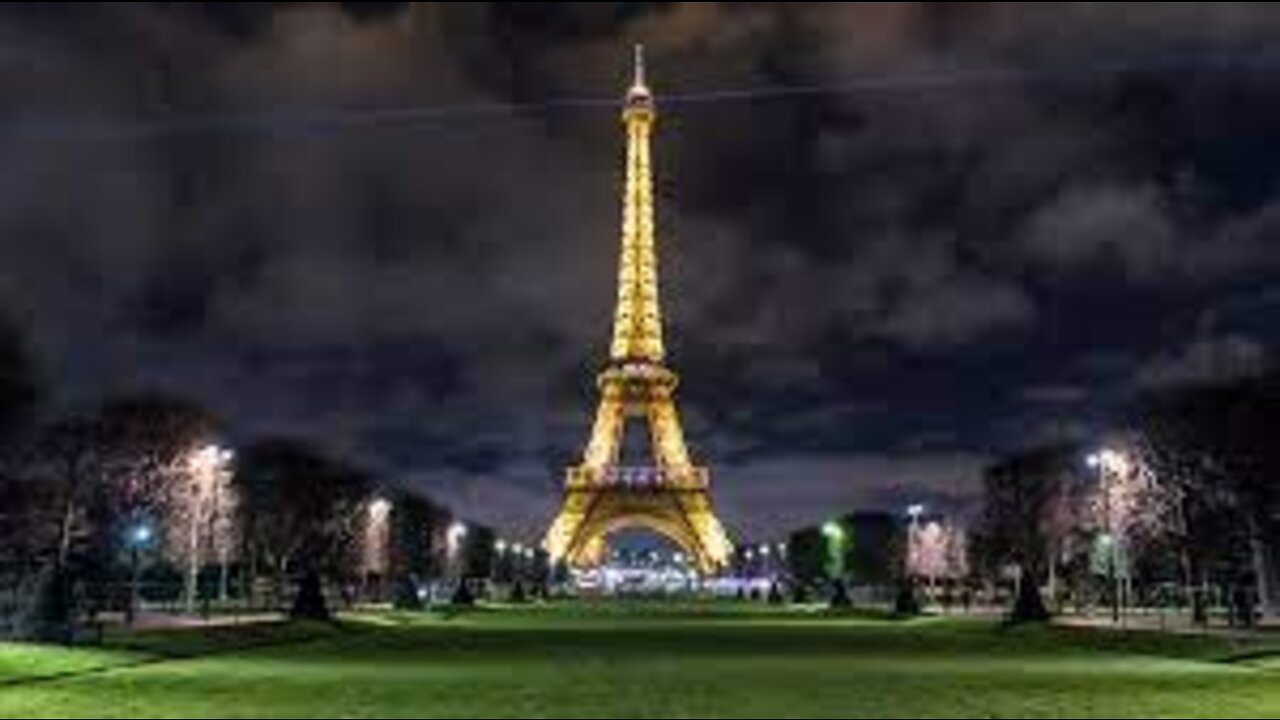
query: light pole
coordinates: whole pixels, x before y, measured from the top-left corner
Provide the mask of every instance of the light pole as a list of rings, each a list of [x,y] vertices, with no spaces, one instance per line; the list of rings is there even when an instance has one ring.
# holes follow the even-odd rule
[[[537,558],[537,550],[533,547],[525,547],[523,557],[524,563],[521,574],[521,583],[533,583],[535,580],[535,566]]]
[[[362,590],[365,601],[381,601],[386,598],[388,578],[391,571],[391,522],[395,504],[383,497],[375,497],[368,504],[367,525],[364,530],[362,580]]]
[[[1100,540],[1108,554],[1108,570],[1110,583],[1112,587],[1112,617],[1114,625],[1121,623],[1121,604],[1122,586],[1119,572],[1120,552],[1120,540],[1116,532],[1113,511],[1113,471],[1118,470],[1123,457],[1111,450],[1105,449],[1089,456],[1087,460],[1090,467],[1095,469],[1099,472],[1100,490],[1103,496],[1104,534]]]
[[[141,563],[141,551],[150,544],[154,536],[154,532],[151,526],[145,521],[138,521],[128,530],[127,539],[130,551],[130,587],[129,600],[125,614],[126,625],[132,627],[135,622],[140,599]]]
[[[913,583],[919,571],[921,549],[920,526],[921,521],[926,511],[925,505],[917,503],[907,506],[906,513],[909,520],[906,565],[906,571],[908,584]]]
[[[525,567],[526,549],[522,544],[518,543],[512,547],[513,557],[513,562],[512,573],[514,578],[518,580],[523,580],[525,573]]]
[[[844,556],[846,532],[842,524],[837,521],[831,521],[823,525],[822,532],[827,541],[828,559],[828,568],[833,580],[843,580],[845,560]]]
[[[462,545],[468,534],[468,528],[464,523],[454,522],[448,529],[446,538],[447,560],[451,574],[456,575],[460,581],[462,572],[460,560]]]
[[[234,460],[234,452],[223,448],[219,453],[213,490],[213,506],[210,518],[210,535],[216,545],[216,552],[219,565],[219,586],[218,593],[219,601],[225,604],[229,598],[229,568],[230,540],[224,518],[225,508],[223,492],[230,479],[231,467]]]
[[[494,562],[492,563],[491,574],[493,580],[500,584],[511,582],[513,573],[507,562],[508,543],[501,539],[497,539],[494,544]]]
[[[907,507],[907,514],[914,526],[918,524],[926,511],[926,506],[922,504],[914,504]]]
[[[938,521],[930,521],[920,532],[919,538],[921,557],[924,568],[930,602],[936,604],[938,593],[938,574],[940,569],[941,555],[944,551],[944,528]]]
[[[225,543],[217,542],[217,525],[220,521],[221,487],[224,481],[225,469],[231,458],[231,453],[216,445],[207,445],[192,453],[188,462],[191,475],[189,506],[187,510],[189,530],[187,568],[185,590],[185,603],[187,615],[195,615],[199,588],[199,579],[202,544],[201,539],[202,529],[208,534],[211,540],[219,545],[218,552],[221,564],[220,591],[224,593],[227,573]]]

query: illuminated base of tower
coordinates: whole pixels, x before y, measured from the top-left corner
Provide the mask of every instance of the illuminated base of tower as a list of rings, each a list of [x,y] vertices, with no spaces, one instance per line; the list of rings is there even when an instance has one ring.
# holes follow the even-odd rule
[[[647,468],[613,469],[606,478],[582,479],[579,468],[571,471],[562,507],[546,538],[545,546],[553,561],[579,569],[598,567],[607,559],[607,537],[621,530],[644,529],[653,531],[677,544],[701,574],[712,575],[728,567],[733,548],[714,511],[705,480],[706,470],[693,467],[679,479],[671,478],[661,471]]]

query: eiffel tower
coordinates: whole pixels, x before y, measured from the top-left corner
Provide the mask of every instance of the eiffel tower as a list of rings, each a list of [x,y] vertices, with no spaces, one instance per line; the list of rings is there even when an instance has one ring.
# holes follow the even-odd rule
[[[627,95],[622,116],[627,135],[626,174],[617,300],[610,360],[597,379],[599,402],[592,434],[579,465],[567,469],[563,506],[545,538],[545,546],[553,560],[583,569],[601,564],[607,551],[607,538],[616,531],[635,528],[652,530],[679,545],[701,574],[713,574],[727,565],[733,549],[713,509],[708,470],[691,461],[675,401],[678,377],[667,365],[659,294],[654,215],[651,139],[658,115],[654,98],[646,82],[643,49],[637,47],[634,81]],[[635,467],[620,466],[623,436],[629,421],[647,422],[653,464]]]

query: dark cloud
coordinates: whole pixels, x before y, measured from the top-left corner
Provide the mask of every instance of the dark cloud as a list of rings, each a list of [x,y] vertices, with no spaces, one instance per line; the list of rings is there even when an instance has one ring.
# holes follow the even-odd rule
[[[1151,185],[1136,187],[1094,183],[1089,186],[1066,189],[1057,199],[1039,209],[1029,220],[1024,245],[1031,260],[1048,268],[1067,271],[1121,274],[1134,284],[1211,283],[1273,265],[1277,262],[1269,243],[1280,217],[1270,204],[1240,217],[1226,217],[1207,224],[1183,208],[1180,213],[1177,199]]]
[[[1026,402],[1035,404],[1065,406],[1074,405],[1085,401],[1088,397],[1088,391],[1081,386],[1068,384],[1054,384],[1029,386],[1023,390],[1022,397]]]
[[[465,111],[494,103],[611,98],[620,91],[631,42],[648,42],[657,89],[670,96],[725,88],[863,85],[860,91],[665,105],[659,155],[665,293],[692,441],[713,465],[731,523],[761,533],[853,505],[892,506],[911,496],[965,506],[981,457],[1032,437],[1082,437],[1135,386],[1221,373],[1226,354],[1252,363],[1276,340],[1264,289],[1276,280],[1280,167],[1271,163],[1280,106],[1266,54],[1280,33],[1280,14],[1265,3],[185,3],[9,4],[0,11],[0,153],[0,300],[24,320],[67,406],[142,385],[198,397],[229,418],[239,433],[288,432],[317,436],[502,525],[534,534],[589,426],[593,372],[606,347],[617,239],[619,131],[612,108],[587,105],[520,113]],[[418,122],[365,122],[371,110],[454,109]],[[792,497],[794,513],[768,515]]]
[[[1241,335],[1195,337],[1184,347],[1157,355],[1139,369],[1136,380],[1138,386],[1149,389],[1173,386],[1218,382],[1257,376],[1268,370],[1269,356],[1267,347],[1257,340]]]

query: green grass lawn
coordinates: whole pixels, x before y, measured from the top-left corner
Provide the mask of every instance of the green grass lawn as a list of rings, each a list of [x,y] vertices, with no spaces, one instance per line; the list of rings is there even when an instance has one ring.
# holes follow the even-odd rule
[[[1109,635],[1081,631],[1035,630],[1003,631],[982,623],[934,620],[899,623],[877,619],[734,610],[721,607],[582,606],[520,611],[492,611],[453,618],[388,616],[350,620],[341,630],[281,628],[213,637],[180,633],[129,639],[130,651],[59,651],[0,645],[0,673],[37,675],[121,663],[119,668],[34,684],[0,687],[0,717],[212,718],[309,717],[429,718],[466,717],[646,718],[651,717],[806,718],[831,717],[1280,717],[1280,672],[1266,653],[1207,639]]]
[[[82,673],[98,669],[118,666],[138,659],[134,653],[118,650],[89,650],[0,643],[0,683],[12,682],[23,679]],[[0,702],[0,710],[5,707]]]

